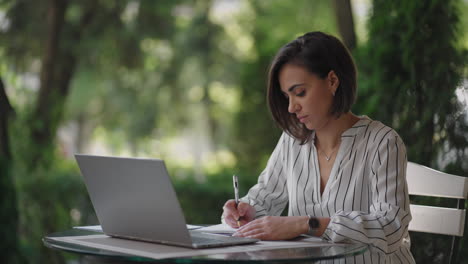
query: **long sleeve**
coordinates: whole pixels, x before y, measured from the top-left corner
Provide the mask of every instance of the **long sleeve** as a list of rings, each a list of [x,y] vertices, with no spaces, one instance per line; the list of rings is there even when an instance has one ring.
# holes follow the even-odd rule
[[[280,215],[287,204],[288,200],[287,180],[286,173],[287,169],[286,165],[287,163],[288,145],[292,139],[287,134],[283,133],[278,142],[272,154],[269,159],[266,167],[259,177],[258,183],[251,188],[246,196],[241,199],[242,201],[247,202],[256,209],[256,218],[268,215]]]
[[[322,237],[335,242],[349,242],[370,244],[382,253],[389,254],[393,253],[399,250],[404,240],[408,233],[408,225],[411,219],[411,215],[409,209],[409,199],[406,181],[406,166],[407,162],[406,151],[404,144],[397,134],[393,131],[391,131],[377,143],[374,151],[369,151],[368,155],[370,168],[367,174],[369,184],[367,189],[361,189],[360,192],[368,192],[371,200],[368,212],[360,211],[351,211],[339,210],[331,217],[331,221]]]

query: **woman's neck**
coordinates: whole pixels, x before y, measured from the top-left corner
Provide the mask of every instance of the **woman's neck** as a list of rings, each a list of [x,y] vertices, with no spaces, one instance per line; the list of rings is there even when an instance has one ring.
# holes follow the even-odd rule
[[[332,151],[336,146],[340,144],[341,138],[342,133],[353,126],[360,118],[349,112],[344,114],[343,114],[337,119],[331,118],[327,124],[327,125],[323,127],[318,130],[315,130],[315,142],[319,144],[321,149],[326,152],[327,151]]]

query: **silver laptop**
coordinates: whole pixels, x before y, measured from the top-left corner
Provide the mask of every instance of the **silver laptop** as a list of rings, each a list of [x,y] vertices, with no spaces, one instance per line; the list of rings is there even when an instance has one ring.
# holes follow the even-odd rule
[[[105,234],[110,236],[195,248],[204,248],[253,243],[259,240],[215,234],[210,234],[187,229],[185,218],[163,160],[149,159],[110,157],[77,154],[75,157],[80,168],[90,197],[99,221]]]

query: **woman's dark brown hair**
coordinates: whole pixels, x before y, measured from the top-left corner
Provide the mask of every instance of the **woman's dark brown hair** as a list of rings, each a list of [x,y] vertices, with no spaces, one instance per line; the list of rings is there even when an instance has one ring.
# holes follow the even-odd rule
[[[299,122],[295,115],[288,112],[288,99],[282,94],[279,81],[279,73],[283,66],[287,64],[293,64],[303,67],[309,72],[323,79],[327,77],[328,73],[333,70],[339,79],[339,85],[335,93],[334,98],[330,111],[337,119],[341,114],[349,112],[356,98],[356,70],[354,62],[348,50],[336,37],[320,32],[309,32],[287,44],[278,51],[270,66],[269,74],[267,98],[270,110],[274,119],[281,129],[299,140],[303,144],[309,140],[312,132]]]

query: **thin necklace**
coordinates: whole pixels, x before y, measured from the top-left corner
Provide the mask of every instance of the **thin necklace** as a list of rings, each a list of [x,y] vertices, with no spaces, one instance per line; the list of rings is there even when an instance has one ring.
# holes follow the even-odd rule
[[[329,156],[324,152],[321,150],[319,151],[324,155],[327,162],[331,160],[329,159],[331,159],[333,154],[335,151],[335,150],[332,151]]]
[[[324,155],[326,159],[327,162],[329,162],[333,155],[339,145],[340,144],[337,144],[329,155],[328,155],[323,151],[320,149],[319,148],[320,153]]]

